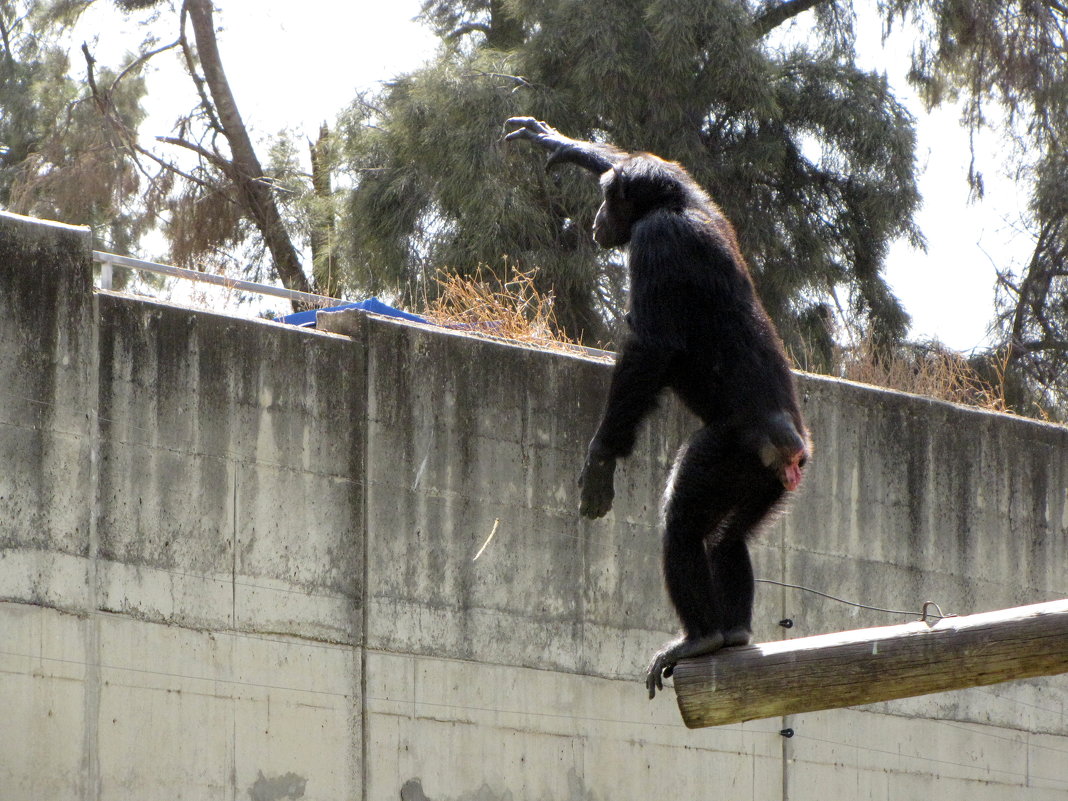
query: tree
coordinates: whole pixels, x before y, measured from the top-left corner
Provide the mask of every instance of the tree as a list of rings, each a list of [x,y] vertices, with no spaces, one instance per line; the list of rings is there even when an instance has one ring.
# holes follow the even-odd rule
[[[106,153],[107,165],[101,172],[112,183],[119,182],[128,195],[136,192],[141,212],[154,224],[159,223],[170,241],[172,260],[200,266],[240,248],[255,262],[264,253],[285,287],[305,292],[314,291],[294,241],[301,227],[283,214],[277,188],[287,182],[291,194],[296,175],[295,165],[282,145],[271,151],[282,159],[273,173],[262,166],[227,80],[217,40],[212,3],[208,0],[184,0],[173,20],[176,39],[160,46],[153,36],[146,38],[137,56],[118,73],[98,70],[93,53],[83,44],[86,92],[67,106],[93,115],[87,126],[98,140],[96,148],[83,146],[75,149],[76,158],[95,152]],[[144,90],[140,73],[149,61],[171,51],[179,53],[195,90],[196,106],[177,121],[175,135],[157,136],[155,146],[142,145],[136,128],[141,119],[126,106]],[[44,147],[29,157],[20,158],[13,196],[28,210],[35,210],[68,192],[83,192],[85,182],[73,165],[51,157]],[[168,5],[161,0],[116,0],[116,5],[128,13],[149,10]],[[63,124],[54,123],[45,142],[67,143],[70,137]],[[54,6],[66,8],[73,17],[90,3],[55,0]],[[85,222],[65,209],[56,209],[58,218],[73,222]],[[312,194],[312,182],[305,180],[300,194]],[[336,289],[336,282],[326,282],[327,289]]]
[[[851,19],[846,3],[806,0],[761,4],[731,0],[599,0],[565,3],[429,0],[422,13],[445,43],[435,63],[393,82],[378,97],[358,97],[344,126],[345,154],[357,180],[347,207],[348,254],[357,282],[376,291],[389,287],[411,297],[430,290],[428,278],[439,266],[466,274],[481,265],[539,267],[539,280],[556,294],[558,319],[569,334],[603,342],[620,316],[624,285],[614,254],[599,253],[587,233],[598,201],[593,183],[564,170],[542,176],[532,154],[500,147],[501,122],[515,113],[534,114],[576,138],[604,138],[628,149],[643,149],[680,161],[713,195],[736,225],[762,295],[796,359],[814,367],[826,362],[833,318],[845,316],[880,342],[893,343],[904,335],[909,319],[880,274],[888,243],[900,236],[922,243],[911,217],[919,201],[914,178],[914,120],[892,95],[884,79],[853,65]],[[791,44],[780,25],[809,10],[814,12],[812,45]]]
[[[890,23],[915,25],[921,33],[913,57],[912,80],[923,92],[928,106],[957,101],[961,103],[963,120],[973,133],[992,125],[1004,135],[1014,179],[1030,187],[1030,201],[1020,224],[1033,241],[1031,252],[999,268],[996,329],[999,340],[990,352],[976,357],[980,365],[1006,383],[1012,405],[1024,412],[1063,415],[1068,407],[1068,205],[1064,191],[1068,173],[1068,6],[1058,0],[883,0],[882,7]],[[974,160],[969,179],[976,198],[984,195],[983,169]]]
[[[138,201],[141,178],[103,124],[99,109],[68,76],[70,66],[66,53],[50,41],[49,33],[61,28],[71,19],[65,4],[0,2],[0,39],[4,48],[0,61],[0,193],[0,204],[15,211],[92,227],[99,243],[121,251],[131,247],[150,222]],[[145,90],[144,82],[135,77],[116,85],[118,75],[109,71],[100,76],[115,88],[110,97],[111,111],[126,129],[135,129],[143,117],[140,102]]]

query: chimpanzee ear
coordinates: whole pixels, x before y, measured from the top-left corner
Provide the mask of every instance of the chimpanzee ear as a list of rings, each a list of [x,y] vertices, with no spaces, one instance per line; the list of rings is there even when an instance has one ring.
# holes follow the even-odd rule
[[[617,165],[613,165],[612,169],[614,177],[613,183],[616,195],[620,199],[625,199],[624,184],[624,174],[622,169]]]

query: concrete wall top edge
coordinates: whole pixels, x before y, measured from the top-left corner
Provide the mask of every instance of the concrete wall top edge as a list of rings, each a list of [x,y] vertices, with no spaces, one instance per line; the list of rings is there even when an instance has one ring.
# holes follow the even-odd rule
[[[60,230],[75,231],[87,235],[91,235],[91,231],[88,226],[80,225],[74,225],[56,221],[22,215],[0,209],[0,218],[7,218],[14,222],[24,223],[32,227],[40,227]]]
[[[803,392],[807,386],[831,388],[866,396],[885,404],[908,404],[970,416],[1026,426],[1036,426],[1051,431],[1068,433],[1068,427],[1062,424],[971,406],[929,396],[873,385],[833,376],[794,371],[799,383],[799,389]]]

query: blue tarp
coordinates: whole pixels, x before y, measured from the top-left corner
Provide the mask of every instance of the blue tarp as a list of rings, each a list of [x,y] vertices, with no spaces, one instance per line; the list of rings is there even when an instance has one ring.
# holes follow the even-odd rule
[[[316,317],[317,311],[336,311],[353,308],[380,315],[395,317],[415,322],[427,323],[428,321],[417,315],[397,309],[379,300],[375,297],[360,302],[344,304],[324,309],[299,312],[287,315],[279,319],[281,322],[302,327],[314,328],[316,324]]]

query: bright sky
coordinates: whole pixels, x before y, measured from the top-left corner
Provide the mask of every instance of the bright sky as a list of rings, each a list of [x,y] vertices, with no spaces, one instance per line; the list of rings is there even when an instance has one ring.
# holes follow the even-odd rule
[[[342,4],[326,0],[303,0],[298,5],[281,0],[216,0],[221,56],[244,119],[256,138],[288,127],[314,139],[321,121],[331,122],[358,90],[372,88],[400,73],[415,69],[434,54],[437,41],[425,27],[413,21],[421,3],[417,0],[363,0]],[[994,180],[998,166],[996,141],[981,141],[988,200],[969,205],[966,179],[970,158],[967,132],[961,128],[955,108],[926,116],[904,79],[911,42],[900,34],[883,46],[877,20],[861,18],[857,50],[865,67],[886,72],[898,95],[919,119],[919,157],[924,205],[917,220],[929,243],[926,254],[901,243],[894,246],[888,263],[887,278],[913,319],[912,337],[937,339],[961,351],[983,344],[993,312],[994,262],[1004,267],[1013,242],[1008,223],[1017,218],[1017,200],[1011,182]],[[101,62],[113,64],[140,34],[123,30],[110,15],[85,18],[74,43],[97,37],[93,50]],[[172,80],[163,72],[150,80],[149,110],[159,122],[152,132],[164,134],[174,109],[173,91],[187,92],[187,80]],[[1017,248],[1025,252],[1029,244],[1017,237]]]

